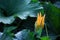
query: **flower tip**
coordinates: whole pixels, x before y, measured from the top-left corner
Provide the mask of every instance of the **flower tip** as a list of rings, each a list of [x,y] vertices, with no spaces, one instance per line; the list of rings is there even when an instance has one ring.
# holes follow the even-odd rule
[[[44,18],[45,20],[45,16],[46,16],[44,13]]]

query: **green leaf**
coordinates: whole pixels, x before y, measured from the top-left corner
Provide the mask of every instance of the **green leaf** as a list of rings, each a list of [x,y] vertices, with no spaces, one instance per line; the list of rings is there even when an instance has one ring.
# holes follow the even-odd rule
[[[4,17],[1,12],[0,15],[0,22],[3,22],[5,24],[10,24],[16,19],[12,16],[8,17]]]
[[[20,40],[24,39],[25,40],[34,40],[34,33],[27,29],[25,29],[21,31],[16,34],[15,36]]]
[[[11,26],[13,27],[8,27],[4,28],[4,31],[0,39],[1,40],[13,40],[13,38],[14,34],[10,32],[15,29],[17,28],[15,27]]]
[[[9,34],[5,33],[1,36],[0,40],[13,40],[13,39]]]
[[[59,22],[60,18],[60,15],[59,17],[60,13],[60,9],[56,7],[56,6],[51,3],[47,2],[49,3],[44,3],[44,5],[43,5],[45,10],[46,16],[46,22],[48,22],[50,29],[51,27],[54,31],[55,32],[60,34],[59,29],[60,31],[60,20]]]
[[[37,0],[30,0],[35,3],[39,1]]]
[[[34,33],[27,29],[22,29],[24,30],[20,31],[16,34],[15,33],[16,38],[18,38],[20,40],[24,39],[25,40],[34,40]]]
[[[11,27],[6,27],[4,28],[4,32],[10,32],[15,29],[17,28],[14,26],[9,26]]]
[[[34,40],[34,33],[33,32],[29,32],[29,34],[27,35],[29,35],[26,40],[28,39],[29,40]]]
[[[31,0],[22,0],[24,1],[18,0],[0,0],[0,8],[4,9],[1,11],[5,10],[7,13],[6,14],[7,16],[13,14],[14,11],[17,11],[22,8],[23,8],[30,3]],[[18,8],[19,8],[20,9],[18,9]]]
[[[37,12],[41,9],[41,7],[40,3],[36,2],[37,3],[32,3],[31,0],[22,0],[24,1],[18,0],[0,0],[0,9],[2,12],[0,14],[1,14],[0,18],[0,22],[2,22],[6,24],[10,24],[16,19],[14,17],[16,16],[22,19],[26,19],[28,15],[29,16],[32,16],[33,14],[33,17],[36,16]],[[11,20],[12,20],[12,21],[11,22]]]
[[[25,36],[25,40],[34,40],[34,33],[29,30],[27,30],[25,31],[29,34],[24,34],[28,36]]]
[[[48,37],[46,36],[44,36],[40,38],[42,39],[40,40],[52,40]]]

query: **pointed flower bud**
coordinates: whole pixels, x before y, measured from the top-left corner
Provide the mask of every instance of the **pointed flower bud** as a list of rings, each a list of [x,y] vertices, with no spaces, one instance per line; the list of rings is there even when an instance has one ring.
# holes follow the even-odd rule
[[[35,23],[35,28],[38,29],[41,27],[44,28],[45,17],[45,13],[43,17],[41,13],[38,13],[36,22]]]

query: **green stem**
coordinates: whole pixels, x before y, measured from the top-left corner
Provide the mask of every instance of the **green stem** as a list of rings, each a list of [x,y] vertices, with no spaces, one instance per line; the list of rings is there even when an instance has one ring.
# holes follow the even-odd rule
[[[48,30],[46,24],[45,25],[46,32],[47,38],[48,36]]]

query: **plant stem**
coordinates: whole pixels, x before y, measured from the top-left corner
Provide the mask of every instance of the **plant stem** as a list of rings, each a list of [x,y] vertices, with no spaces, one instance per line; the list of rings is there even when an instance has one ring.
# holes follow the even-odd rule
[[[47,38],[48,36],[48,30],[46,24],[45,25],[46,32]]]

